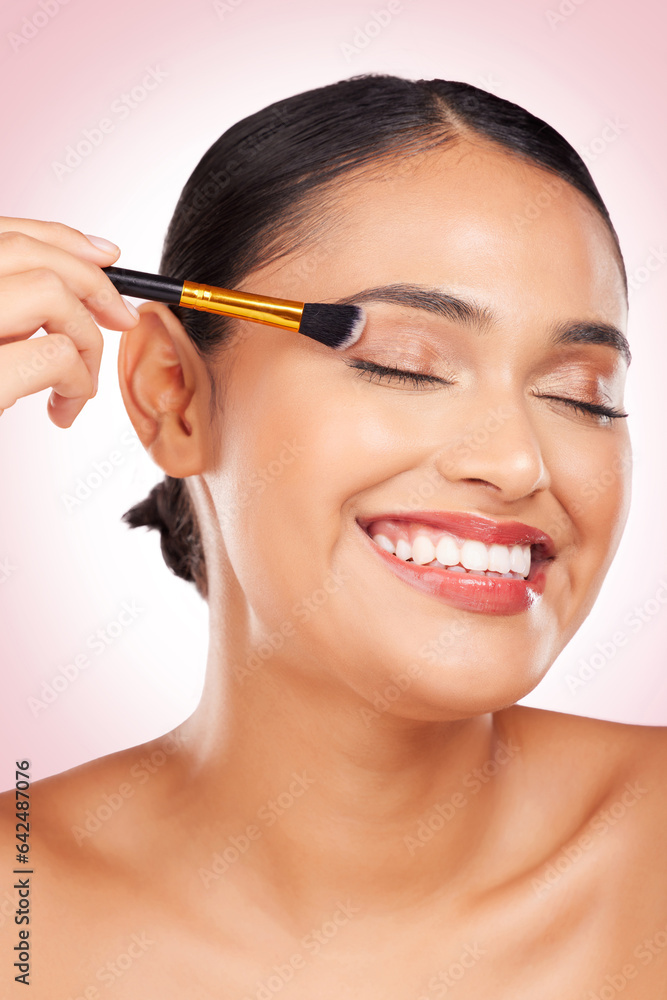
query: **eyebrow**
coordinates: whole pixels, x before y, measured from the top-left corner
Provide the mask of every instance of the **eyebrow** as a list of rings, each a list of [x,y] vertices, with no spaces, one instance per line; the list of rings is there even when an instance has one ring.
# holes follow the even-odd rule
[[[387,302],[425,311],[446,318],[464,326],[474,327],[480,332],[488,332],[497,319],[492,311],[470,299],[465,299],[435,288],[413,284],[396,283],[366,289],[352,295],[336,300],[336,304],[355,304],[373,301]],[[628,366],[632,360],[628,340],[618,328],[605,322],[575,321],[563,321],[554,324],[547,330],[553,345],[560,345],[580,343],[587,344],[599,344],[611,347],[621,354]]]

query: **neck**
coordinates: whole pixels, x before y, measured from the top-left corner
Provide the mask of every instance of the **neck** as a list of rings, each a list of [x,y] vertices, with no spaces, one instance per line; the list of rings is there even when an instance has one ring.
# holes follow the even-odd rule
[[[305,673],[281,650],[250,669],[247,612],[226,597],[211,604],[211,638],[206,683],[199,708],[179,729],[188,742],[189,793],[206,807],[204,829],[216,831],[209,843],[198,841],[201,865],[212,864],[215,853],[228,860],[243,850],[244,866],[282,904],[322,910],[346,896],[367,909],[391,904],[393,910],[426,902],[445,885],[464,884],[477,854],[480,841],[497,814],[497,784],[510,769],[502,766],[513,756],[511,737],[491,713],[454,721],[426,721],[400,717],[400,700],[382,712],[326,671]]]

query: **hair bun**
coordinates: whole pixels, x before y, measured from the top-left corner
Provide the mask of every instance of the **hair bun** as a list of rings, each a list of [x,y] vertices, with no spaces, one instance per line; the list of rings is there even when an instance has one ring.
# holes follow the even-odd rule
[[[194,582],[203,598],[208,594],[203,550],[199,528],[187,487],[183,479],[166,476],[163,480],[153,487],[146,498],[133,506],[122,515],[122,520],[132,528],[143,526],[160,531],[162,554],[167,565],[174,574],[189,582]]]

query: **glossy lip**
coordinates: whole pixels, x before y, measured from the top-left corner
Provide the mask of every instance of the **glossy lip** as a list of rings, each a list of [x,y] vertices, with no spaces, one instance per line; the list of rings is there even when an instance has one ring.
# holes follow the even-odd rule
[[[476,515],[452,512],[420,511],[407,514],[403,511],[397,513],[383,512],[356,520],[368,545],[397,577],[413,587],[461,610],[497,615],[517,614],[530,609],[544,592],[548,568],[555,557],[555,544],[547,533],[519,522],[499,522]],[[513,545],[518,544],[531,544],[531,570],[526,580],[512,580],[473,574],[453,573],[443,568],[436,568],[405,562],[378,546],[369,535],[367,529],[370,524],[381,519],[427,524],[452,534],[457,540],[474,539],[489,544]]]

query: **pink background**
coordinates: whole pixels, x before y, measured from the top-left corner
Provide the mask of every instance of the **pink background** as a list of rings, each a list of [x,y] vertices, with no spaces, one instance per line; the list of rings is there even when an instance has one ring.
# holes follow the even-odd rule
[[[654,0],[545,0],[482,0],[405,0],[388,2],[232,0],[220,3],[165,0],[15,0],[0,11],[3,214],[61,221],[121,245],[121,266],[151,271],[157,267],[162,239],[181,187],[203,152],[229,124],[277,99],[365,71],[468,81],[521,104],[556,127],[585,156],[619,234],[633,284],[629,333],[634,355],[627,398],[635,451],[633,511],[619,552],[591,616],[525,704],[624,722],[667,725],[667,554],[664,503],[666,480],[664,388],[667,365],[664,314],[667,244],[665,208],[664,45],[666,16]],[[35,779],[159,735],[189,716],[200,696],[206,654],[207,612],[194,587],[172,576],[162,562],[157,534],[128,530],[119,519],[162,475],[134,438],[117,386],[117,334],[107,330],[99,393],[69,430],[57,429],[46,417],[47,390],[20,401],[0,418],[0,651],[3,685],[0,737],[0,785],[10,786],[14,759],[28,757]],[[114,126],[76,167],[59,178],[53,166],[105,117]],[[612,638],[637,605],[647,618],[621,649]],[[123,113],[118,102],[152,70],[155,87]],[[78,481],[98,472],[100,482],[77,507],[66,508]],[[597,654],[592,679],[573,691],[566,678]],[[31,704],[58,675],[60,690],[47,708],[35,711]],[[392,15],[378,32],[373,13],[390,10]],[[133,618],[117,625],[123,603],[134,607]],[[110,638],[107,645],[89,646],[99,628]],[[617,124],[612,142],[601,138],[609,119]],[[79,671],[73,663],[85,653],[88,665]]]

